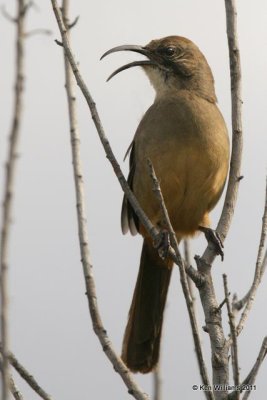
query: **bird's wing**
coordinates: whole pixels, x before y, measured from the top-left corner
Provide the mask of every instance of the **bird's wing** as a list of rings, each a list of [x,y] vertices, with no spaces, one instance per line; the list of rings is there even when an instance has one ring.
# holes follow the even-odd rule
[[[124,235],[129,231],[130,231],[132,235],[136,235],[139,231],[139,220],[132,207],[125,195],[124,195],[122,204],[121,219],[121,228]],[[130,169],[127,181],[132,191],[133,189],[133,182],[135,171],[135,163],[134,144],[134,140],[130,145],[126,153],[125,159],[130,151],[130,156],[129,165]]]

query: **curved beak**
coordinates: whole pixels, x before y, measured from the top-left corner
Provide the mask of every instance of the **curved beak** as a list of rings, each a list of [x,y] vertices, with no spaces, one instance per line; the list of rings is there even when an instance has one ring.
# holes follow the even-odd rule
[[[112,73],[107,79],[107,81],[108,81],[117,74],[122,71],[131,68],[131,67],[149,65],[156,65],[158,64],[150,59],[151,54],[147,48],[136,45],[122,45],[113,48],[109,50],[102,55],[100,59],[101,60],[108,55],[115,52],[122,51],[131,51],[136,52],[145,56],[148,57],[148,60],[144,60],[136,61],[129,63],[119,68]]]

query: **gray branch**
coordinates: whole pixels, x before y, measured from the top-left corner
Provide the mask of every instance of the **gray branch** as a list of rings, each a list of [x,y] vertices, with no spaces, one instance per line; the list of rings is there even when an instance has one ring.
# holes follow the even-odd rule
[[[160,363],[159,363],[156,368],[154,372],[153,370],[153,400],[161,400],[163,399],[162,394],[162,381],[161,372]]]
[[[13,396],[15,400],[23,400],[23,397],[16,384],[14,380],[12,375],[10,373],[9,375],[9,389]],[[1,354],[0,355],[0,370],[2,373],[3,369],[3,358]]]
[[[244,310],[242,314],[236,330],[238,336],[243,328],[246,320],[251,309],[253,304],[258,287],[261,281],[262,276],[265,269],[264,262],[266,258],[265,248],[267,232],[267,179],[266,181],[265,204],[265,206],[262,221],[262,226],[260,240],[257,257],[255,272],[253,282],[251,287],[248,293],[245,297],[246,301],[246,305]]]
[[[231,157],[229,178],[223,210],[218,225],[216,229],[223,241],[224,241],[229,230],[236,203],[239,184],[243,142],[242,135],[242,123],[241,110],[242,106],[241,93],[241,71],[240,60],[237,36],[236,4],[235,0],[225,0],[227,30],[230,64],[232,108],[232,153]],[[198,269],[205,277],[205,284],[199,288],[200,296],[205,316],[206,325],[205,330],[209,333],[212,353],[213,381],[215,383],[228,384],[229,380],[228,351],[228,347],[222,327],[221,312],[217,302],[211,274],[211,265],[216,256],[215,251],[208,246],[202,257],[196,257]],[[216,399],[224,399],[228,392],[223,390],[215,393]]]
[[[24,46],[25,6],[25,0],[17,0],[17,16],[14,21],[16,24],[16,52],[15,75],[15,82],[14,105],[11,130],[9,138],[9,144],[6,164],[3,200],[2,219],[0,251],[0,278],[1,312],[1,337],[3,349],[2,353],[3,359],[2,375],[3,379],[2,390],[2,400],[6,400],[8,396],[9,375],[8,354],[8,336],[9,332],[8,325],[8,256],[12,209],[13,205],[15,177],[15,171],[18,149],[18,144],[22,113],[22,101],[24,78]]]
[[[232,114],[232,151],[230,163],[230,170],[228,184],[222,213],[216,229],[222,240],[224,242],[230,227],[236,204],[239,185],[241,174],[241,166],[243,143],[242,116],[241,82],[241,66],[238,41],[237,32],[237,21],[236,0],[225,0],[226,15],[227,33],[230,64],[231,88]],[[207,248],[202,256],[207,264],[212,264],[216,256],[214,249],[207,247]]]
[[[239,367],[238,348],[236,330],[234,314],[233,313],[229,298],[229,292],[228,288],[227,275],[223,274],[224,291],[225,295],[227,308],[230,330],[231,336],[230,334],[231,339],[232,359],[233,373],[235,386],[238,386],[240,382],[239,377]],[[238,392],[237,390],[236,396],[236,400],[239,400],[240,396],[239,390]]]
[[[258,373],[260,367],[266,356],[267,352],[267,337],[265,337],[261,346],[259,354],[255,363],[251,371],[247,377],[244,382],[244,385],[252,385],[255,383],[256,377]],[[251,392],[251,390],[247,390],[244,395],[243,398],[243,400],[247,400]]]
[[[47,394],[45,390],[41,388],[39,384],[34,377],[18,360],[13,353],[9,351],[8,354],[8,358],[10,363],[13,367],[18,373],[21,377],[21,378],[25,380],[32,389],[44,400],[52,400],[51,396]],[[2,355],[3,353],[3,347],[1,343],[0,344],[0,351]]]
[[[246,306],[241,316],[237,329],[238,335],[242,331],[244,324],[252,307],[258,287],[260,283],[266,268],[267,260],[267,250],[265,250],[265,246],[267,230],[267,179],[266,182],[265,205],[262,221],[262,226],[260,240],[257,257],[255,269],[254,278],[251,287],[243,298],[239,300],[234,302],[233,306],[236,311],[240,311],[244,306]]]

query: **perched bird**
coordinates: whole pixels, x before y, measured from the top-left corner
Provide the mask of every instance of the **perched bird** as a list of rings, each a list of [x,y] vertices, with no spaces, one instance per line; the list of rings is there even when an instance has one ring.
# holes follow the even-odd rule
[[[130,67],[142,66],[156,92],[155,101],[142,118],[130,147],[130,169],[128,182],[143,209],[154,225],[163,230],[162,217],[158,202],[153,191],[146,160],[151,160],[158,178],[170,219],[178,240],[193,235],[200,230],[204,232],[208,240],[214,243],[219,254],[223,255],[218,235],[209,228],[209,213],[217,203],[222,193],[227,176],[229,163],[229,142],[227,130],[224,120],[216,104],[216,100],[213,75],[204,55],[192,41],[180,36],[170,36],[157,40],[153,40],[146,46],[125,45],[113,48],[105,53],[102,57],[114,52],[127,50],[143,54],[147,59],[130,63],[116,70],[109,78]],[[133,234],[140,233],[144,238],[139,271],[123,341],[122,358],[131,371],[145,373],[149,372],[157,365],[159,354],[164,309],[172,270],[172,261],[168,258],[162,259],[154,247],[151,239],[138,219],[130,203],[124,196],[122,208],[121,221],[123,234],[129,231]]]

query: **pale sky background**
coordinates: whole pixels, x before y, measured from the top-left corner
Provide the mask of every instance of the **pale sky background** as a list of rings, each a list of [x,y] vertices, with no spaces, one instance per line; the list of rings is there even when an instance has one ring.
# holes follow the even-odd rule
[[[28,39],[26,45],[26,90],[17,175],[10,254],[10,312],[11,348],[55,400],[102,399],[130,399],[126,388],[104,354],[91,326],[86,299],[79,252],[64,77],[62,49],[53,42],[59,35],[50,1],[36,1],[39,10],[30,10],[27,21],[28,30],[35,28],[47,28],[53,31],[52,36],[36,36]],[[230,91],[224,1],[202,0],[93,1],[72,0],[72,17],[80,16],[80,21],[73,31],[73,47],[83,75],[92,93],[114,151],[126,174],[129,166],[122,160],[140,119],[153,100],[153,90],[142,71],[137,68],[121,73],[109,83],[105,82],[109,74],[124,63],[139,58],[136,54],[117,53],[100,62],[99,58],[107,49],[120,44],[145,44],[152,39],[174,34],[185,36],[196,42],[207,58],[214,74],[219,105],[230,129]],[[244,125],[244,154],[239,197],[234,219],[225,246],[225,261],[216,260],[213,271],[219,303],[223,300],[222,274],[227,273],[231,292],[242,295],[247,291],[253,276],[263,209],[266,171],[267,127],[266,99],[267,85],[267,4],[265,0],[249,1],[238,1],[238,26],[243,75]],[[89,235],[99,304],[105,327],[115,347],[119,353],[138,268],[142,239],[122,235],[120,229],[121,189],[105,156],[83,98],[78,92],[79,119],[86,190]],[[165,317],[162,353],[163,387],[164,399],[175,400],[180,397],[186,400],[205,398],[202,393],[192,391],[192,384],[200,384],[188,319],[177,270],[174,270]],[[14,73],[14,26],[0,16],[1,57],[0,95],[1,125],[0,154],[2,167],[6,156],[6,144],[11,122]],[[266,275],[257,293],[256,302],[239,340],[241,379],[245,377],[255,361],[263,338],[267,332],[266,306],[267,302]],[[250,398],[262,400],[266,395],[267,359],[258,376],[256,392]],[[15,375],[18,384],[26,400],[34,400],[38,397]],[[147,393],[151,393],[151,376],[136,375],[136,379]],[[201,236],[192,242],[193,254],[202,254],[206,244]],[[210,354],[207,334],[202,333],[207,362]],[[16,1],[3,0],[2,3],[12,14]],[[212,216],[214,227],[221,211],[221,202]],[[199,314],[200,326],[204,325],[202,309]],[[1,167],[1,180],[5,170]],[[227,318],[224,329],[228,330]]]

